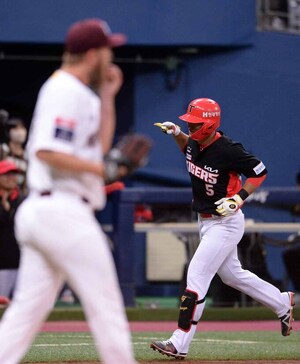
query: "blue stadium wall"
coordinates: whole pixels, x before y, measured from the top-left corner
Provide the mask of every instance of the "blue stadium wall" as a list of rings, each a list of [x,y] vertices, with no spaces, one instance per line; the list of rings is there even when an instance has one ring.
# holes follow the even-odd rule
[[[255,34],[252,46],[225,50],[216,48],[212,51],[205,51],[192,61],[186,61],[181,71],[180,81],[175,90],[169,91],[165,86],[166,75],[162,72],[140,75],[136,80],[135,112],[136,130],[152,135],[155,142],[149,165],[145,169],[145,174],[161,175],[177,179],[179,183],[189,180],[186,175],[184,161],[172,140],[167,140],[165,136],[153,127],[153,122],[168,120],[177,123],[185,129],[186,125],[177,118],[185,112],[189,100],[199,97],[211,97],[220,103],[222,110],[222,130],[234,139],[242,142],[246,148],[261,158],[270,172],[264,186],[294,186],[296,175],[300,168],[300,128],[299,111],[300,89],[300,36],[260,32]]]
[[[128,45],[135,45],[220,44],[244,44],[249,42],[253,33],[255,21],[255,0],[125,0],[53,0],[49,1],[33,0],[0,0],[0,41],[13,42],[34,42],[55,43],[63,41],[66,28],[73,22],[83,18],[92,17],[99,17],[108,21],[113,31],[126,33],[128,37]]]
[[[66,29],[73,21],[86,17],[102,17],[108,20],[113,30],[127,33],[129,46],[167,46],[198,47],[199,53],[190,59],[186,57],[180,67],[178,85],[171,92],[166,86],[166,72],[164,68],[150,72],[135,72],[134,85],[133,130],[151,135],[155,142],[149,165],[141,171],[142,175],[163,178],[184,184],[188,183],[188,177],[184,172],[184,161],[180,159],[178,149],[168,141],[152,126],[155,121],[172,120],[181,124],[177,117],[184,112],[189,101],[194,98],[203,96],[214,98],[220,103],[222,110],[222,130],[233,138],[242,141],[248,149],[263,159],[270,172],[265,186],[294,186],[295,176],[300,167],[299,137],[300,127],[299,118],[300,76],[300,36],[296,36],[276,33],[255,32],[255,0],[249,0],[142,0],[63,0],[42,1],[38,0],[22,0],[8,1],[0,0],[0,43],[62,43]],[[171,74],[169,78],[178,76]],[[122,125],[122,118],[118,122]]]

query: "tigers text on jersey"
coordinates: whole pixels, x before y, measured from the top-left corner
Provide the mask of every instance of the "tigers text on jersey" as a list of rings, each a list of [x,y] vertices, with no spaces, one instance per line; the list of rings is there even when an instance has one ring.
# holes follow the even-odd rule
[[[100,116],[100,99],[92,90],[69,73],[59,70],[50,77],[43,86],[39,94],[35,110],[27,147],[29,161],[28,176],[28,183],[30,191],[40,191],[47,190],[74,193],[89,200],[93,208],[101,209],[105,205],[106,199],[101,178],[89,173],[77,173],[65,171],[52,170],[47,164],[39,160],[36,156],[37,150],[47,150],[75,155],[82,159],[97,162],[102,161],[102,152],[99,138]]]
[[[266,174],[267,170],[262,162],[254,156],[246,151],[241,143],[234,142],[229,138],[221,133],[217,133],[215,141],[202,150],[197,142],[190,138],[184,150],[186,157],[187,168],[191,178],[193,197],[193,201],[192,206],[195,211],[203,213],[208,213],[217,215],[214,202],[224,197],[230,197],[237,193],[241,188],[242,184],[241,175],[243,175],[247,178],[252,177],[260,177]]]

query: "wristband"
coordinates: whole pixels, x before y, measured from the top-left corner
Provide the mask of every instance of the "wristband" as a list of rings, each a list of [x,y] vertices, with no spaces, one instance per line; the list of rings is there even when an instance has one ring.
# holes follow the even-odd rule
[[[249,193],[243,188],[237,193],[243,201],[245,201],[249,195]]]
[[[173,133],[176,137],[177,136],[180,134],[181,130],[181,128],[177,125],[175,123],[175,129]]]

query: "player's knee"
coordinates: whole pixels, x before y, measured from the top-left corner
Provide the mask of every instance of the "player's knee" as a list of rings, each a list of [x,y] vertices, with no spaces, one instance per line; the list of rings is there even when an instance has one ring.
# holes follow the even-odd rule
[[[192,325],[196,325],[199,321],[194,320],[195,313],[197,305],[198,305],[205,302],[205,297],[202,299],[198,299],[198,295],[196,292],[186,289],[183,294],[181,298],[181,302],[178,322],[178,326],[181,330],[185,331],[189,331],[190,330]]]
[[[233,279],[226,276],[227,277],[220,277],[223,283],[228,286],[232,286],[234,284]]]
[[[219,275],[223,283],[233,288],[239,289],[241,285],[241,284],[245,283],[245,279],[247,279],[247,276],[245,276],[245,270],[243,270],[241,269],[238,273],[237,271],[235,276],[231,273],[222,275]]]
[[[232,271],[226,268],[223,268],[218,271],[218,273],[217,273],[223,283],[229,286],[232,286],[236,284],[238,280],[237,277],[231,272]],[[235,273],[238,274],[238,272]]]

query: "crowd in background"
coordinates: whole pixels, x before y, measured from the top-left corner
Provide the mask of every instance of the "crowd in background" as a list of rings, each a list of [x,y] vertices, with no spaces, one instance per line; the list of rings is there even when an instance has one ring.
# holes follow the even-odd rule
[[[26,176],[27,164],[25,146],[27,139],[27,130],[25,122],[20,118],[10,118],[9,113],[1,108],[0,113],[0,196],[1,200],[0,209],[0,303],[9,302],[13,295],[16,283],[20,259],[20,250],[15,237],[14,228],[14,219],[16,210],[27,194]],[[68,286],[64,286],[59,298],[62,302],[69,303],[73,303],[76,299],[74,293],[70,290]]]
[[[0,147],[0,196],[1,200],[0,209],[0,296],[10,299],[12,296],[15,288],[20,258],[20,250],[14,234],[14,219],[16,210],[26,195],[26,174],[27,164],[24,147],[27,136],[27,130],[22,119],[16,118],[10,118],[8,112],[0,110],[0,130],[1,134]]]

